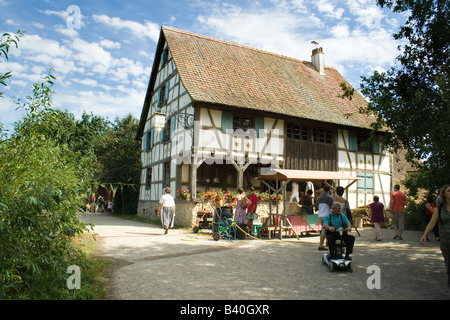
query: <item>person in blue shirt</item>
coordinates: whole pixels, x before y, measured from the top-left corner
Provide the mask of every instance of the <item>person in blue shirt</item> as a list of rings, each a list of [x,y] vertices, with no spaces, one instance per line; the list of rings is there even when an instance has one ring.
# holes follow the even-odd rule
[[[352,259],[348,256],[353,252],[354,241],[355,243],[355,237],[348,234],[351,229],[351,224],[345,214],[340,214],[341,207],[339,202],[333,202],[331,206],[331,214],[325,216],[324,221],[324,227],[326,231],[326,235],[329,249],[331,257],[335,259],[336,240],[341,239],[341,237],[339,234],[339,229],[342,228],[343,230],[342,240],[344,240],[346,244],[346,250],[345,259],[350,260]]]

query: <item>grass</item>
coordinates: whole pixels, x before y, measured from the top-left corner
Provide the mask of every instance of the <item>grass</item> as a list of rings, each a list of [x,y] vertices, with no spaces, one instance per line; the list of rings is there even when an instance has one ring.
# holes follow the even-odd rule
[[[72,294],[66,298],[70,300],[103,300],[106,296],[106,279],[107,269],[109,266],[109,262],[108,262],[98,255],[98,242],[90,236],[85,238],[76,238],[76,245],[82,249],[85,255],[83,258],[83,263],[84,267],[81,267],[81,288],[70,290]]]

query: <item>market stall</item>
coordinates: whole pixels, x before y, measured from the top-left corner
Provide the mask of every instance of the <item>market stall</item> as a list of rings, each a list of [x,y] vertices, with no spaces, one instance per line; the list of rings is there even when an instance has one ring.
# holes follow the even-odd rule
[[[275,214],[272,210],[272,206],[270,206],[270,213],[269,218],[261,228],[261,233],[267,233],[269,238],[271,238],[272,234],[277,234],[280,239],[282,239],[282,232],[285,231],[293,232],[298,237],[298,235],[290,220],[286,216],[286,187],[289,182],[321,182],[327,185],[334,190],[334,186],[328,183],[328,181],[335,181],[337,186],[344,182],[347,184],[342,187],[346,190],[357,181],[361,179],[360,178],[352,176],[346,173],[333,171],[294,170],[280,169],[270,169],[262,174],[257,178],[262,182],[270,189],[268,190],[277,196],[282,195],[283,203],[283,213],[279,213],[279,206],[275,205]],[[275,185],[270,184],[271,180]]]

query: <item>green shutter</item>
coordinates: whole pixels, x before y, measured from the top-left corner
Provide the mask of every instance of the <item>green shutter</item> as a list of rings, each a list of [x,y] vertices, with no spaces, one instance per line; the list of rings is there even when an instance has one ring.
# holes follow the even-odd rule
[[[161,106],[162,102],[162,91],[160,88],[158,91],[158,101],[157,105],[158,107]]]
[[[146,132],[145,134],[144,132],[142,146],[144,148],[142,148],[144,152],[147,152],[148,150],[148,132]]]
[[[221,130],[224,134],[228,130],[232,130],[233,128],[233,114],[232,112],[224,111],[222,113],[222,125]]]
[[[168,102],[169,98],[169,92],[170,88],[169,83],[168,81],[165,86],[165,94],[164,92],[165,96],[165,102]]]
[[[152,127],[150,134],[150,149],[153,148],[154,142],[155,129],[153,128]]]
[[[358,181],[358,190],[363,191],[373,191],[374,189],[374,182],[373,173],[360,173],[359,172],[358,177],[363,179],[359,180]]]
[[[164,65],[165,64],[167,51],[165,50],[164,50],[161,55],[160,68],[161,69]]]
[[[350,131],[348,131],[349,141],[349,151],[357,151],[358,149],[357,140],[357,136],[356,132]]]
[[[259,137],[260,137],[264,136],[264,132],[262,130],[261,132],[259,131],[264,129],[264,117],[257,117],[259,116],[255,117],[255,126],[256,136]]]
[[[175,116],[172,116],[170,122],[171,120],[170,125],[170,137],[171,139],[174,131],[175,131],[176,125],[176,120]]]
[[[365,184],[366,191],[373,190],[374,188],[373,178],[373,174],[371,173],[366,173]]]
[[[358,178],[361,178],[361,180],[358,180],[358,190],[365,190],[366,187],[365,182],[365,174],[363,173],[359,173],[358,176]]]

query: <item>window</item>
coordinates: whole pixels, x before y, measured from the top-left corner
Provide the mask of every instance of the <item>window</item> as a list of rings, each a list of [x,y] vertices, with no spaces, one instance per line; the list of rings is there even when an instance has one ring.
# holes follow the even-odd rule
[[[309,133],[308,127],[290,123],[288,123],[287,126],[287,138],[290,139],[308,141],[309,139]]]
[[[228,130],[233,130],[241,129],[245,131],[255,127],[255,118],[246,115],[236,114],[226,111],[222,111],[222,124],[221,131],[226,134]],[[264,128],[264,118],[258,118],[258,130]]]
[[[304,125],[300,125],[289,123],[287,123],[287,139],[299,140],[306,141],[315,142],[313,143],[333,144],[333,130],[318,127],[314,127],[310,128],[310,127]]]
[[[166,83],[166,84],[162,86],[158,93],[158,107],[160,107],[164,105],[169,99],[169,82]]]
[[[152,176],[152,168],[150,167],[148,168],[146,168],[146,189],[150,189],[151,188]]]
[[[358,191],[371,192],[373,192],[374,188],[373,177],[373,173],[359,173],[358,176],[362,180],[358,180]]]
[[[357,139],[357,150],[360,151],[371,152],[372,150],[372,145],[368,139],[368,137],[369,136],[365,135],[358,134]]]
[[[233,115],[233,130],[242,129],[245,131],[253,127],[252,120],[250,117],[246,116]]]
[[[315,142],[327,144],[332,144],[333,142],[333,136],[332,131],[327,129],[321,128],[315,128],[315,126],[312,130],[312,136],[313,142]]]
[[[223,170],[223,166],[215,164],[209,165],[205,163],[203,164],[202,164],[200,168],[201,182],[204,184],[219,184],[221,181],[220,177]]]
[[[163,188],[168,187],[170,187],[170,161],[163,163],[164,167],[163,172]]]
[[[308,127],[304,126],[302,126],[302,139],[303,141],[307,141],[309,140],[308,135]]]
[[[349,130],[349,150],[352,151],[366,152],[369,153],[380,154],[382,150],[381,137],[377,135],[372,137],[368,134],[361,133],[357,133]]]

